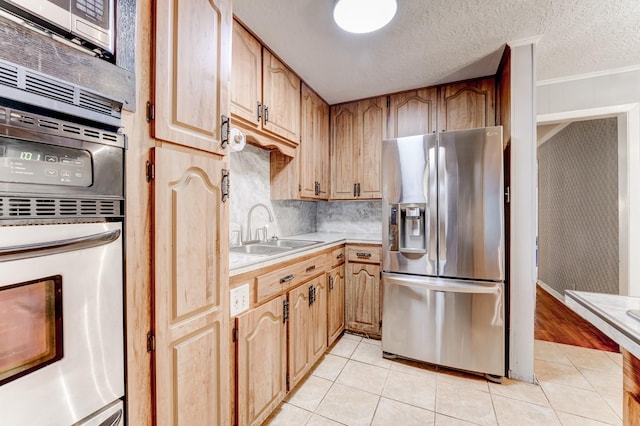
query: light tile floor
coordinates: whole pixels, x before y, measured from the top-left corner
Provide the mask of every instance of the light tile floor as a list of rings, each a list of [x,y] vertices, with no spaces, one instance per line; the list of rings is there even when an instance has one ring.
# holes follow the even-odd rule
[[[392,361],[382,358],[380,341],[345,334],[322,359],[305,381],[294,390],[267,421],[268,425],[479,425],[581,425],[622,425],[622,355],[543,341],[535,341],[535,369],[538,385],[505,379],[502,384],[495,384],[482,378],[431,366],[403,361]]]

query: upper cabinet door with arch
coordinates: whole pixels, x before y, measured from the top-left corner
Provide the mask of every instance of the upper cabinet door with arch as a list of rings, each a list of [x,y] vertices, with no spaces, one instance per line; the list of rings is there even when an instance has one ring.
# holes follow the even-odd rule
[[[253,36],[238,23],[234,20],[233,25],[232,62],[231,95],[231,112],[234,118],[240,119],[249,127],[260,128],[261,124],[262,74],[262,46]]]
[[[487,78],[446,85],[439,87],[438,120],[438,131],[449,131],[492,126],[495,126],[495,78]]]
[[[436,131],[436,121],[437,117],[436,110],[438,96],[436,87],[429,87],[421,89],[398,93],[390,96],[389,109],[389,118],[387,128],[387,138],[396,138],[431,133]]]
[[[232,17],[230,0],[155,0],[155,91],[155,114],[151,114],[153,137],[170,142],[225,155],[226,151],[221,144],[222,133],[229,127],[222,125],[222,116],[229,116],[229,88],[231,57],[231,27]]]
[[[301,82],[299,78],[263,46],[263,128],[268,131],[291,141],[300,142],[300,104]]]

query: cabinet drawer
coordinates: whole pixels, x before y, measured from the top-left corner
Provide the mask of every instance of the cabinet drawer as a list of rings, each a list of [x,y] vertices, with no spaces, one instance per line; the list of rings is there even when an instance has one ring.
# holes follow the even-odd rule
[[[324,272],[326,268],[326,255],[323,254],[304,261],[299,262],[258,276],[256,280],[255,303],[259,303],[277,294],[305,281],[310,278]]]
[[[374,263],[379,264],[381,259],[381,248],[373,246],[347,246],[347,255],[348,261],[353,262],[370,263]]]
[[[329,254],[330,258],[330,267],[333,268],[340,265],[344,263],[346,259],[345,251],[345,247],[341,245],[341,247],[335,249]]]

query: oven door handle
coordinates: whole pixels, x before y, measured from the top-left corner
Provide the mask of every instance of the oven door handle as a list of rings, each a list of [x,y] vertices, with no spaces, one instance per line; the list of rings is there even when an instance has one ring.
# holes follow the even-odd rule
[[[12,261],[42,256],[57,254],[99,246],[107,244],[117,240],[120,236],[121,230],[117,229],[112,231],[86,236],[62,240],[40,243],[22,245],[16,246],[0,247],[0,262]]]

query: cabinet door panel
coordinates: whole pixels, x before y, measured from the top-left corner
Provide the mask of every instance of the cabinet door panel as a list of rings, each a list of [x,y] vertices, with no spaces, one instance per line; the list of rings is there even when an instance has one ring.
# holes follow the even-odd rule
[[[438,128],[442,131],[450,131],[491,126],[495,126],[495,80],[490,78],[442,86],[440,92],[438,111]]]
[[[156,116],[151,130],[155,138],[222,154],[226,152],[220,145],[222,115],[229,116],[229,85],[231,50],[231,6],[229,0],[157,0],[155,9],[156,23],[155,42],[156,46],[155,63],[155,104]]]
[[[317,129],[316,132],[317,135],[315,145],[316,151],[314,157],[315,166],[314,164],[316,178],[319,182],[319,194],[318,198],[326,200],[329,198],[330,185],[329,172],[330,174],[329,160],[330,146],[329,113],[329,105],[320,99],[320,105],[318,105],[318,110],[316,124]]]
[[[326,275],[324,274],[311,281],[315,288],[314,301],[311,307],[311,327],[312,337],[310,340],[310,367],[323,355],[327,347],[327,292],[328,288]]]
[[[263,105],[269,110],[264,112],[263,129],[271,132],[297,144],[300,138],[300,79],[265,48],[263,48]]]
[[[380,320],[380,298],[379,279],[380,269],[379,265],[352,263],[347,263],[346,299],[345,303],[347,312],[346,323],[346,327],[351,330],[366,333],[377,336],[380,334],[379,322]]]
[[[436,131],[436,122],[437,88],[425,88],[401,93],[390,96],[390,103],[389,120],[387,130],[387,138],[397,138],[415,135],[420,135],[430,133]]]
[[[290,291],[289,293],[289,321],[288,325],[289,329],[289,389],[293,389],[298,382],[304,377],[310,366],[310,361],[309,328],[311,323],[309,301],[309,287],[311,284],[307,282]]]
[[[298,151],[299,159],[299,173],[300,197],[317,198],[315,187],[317,180],[315,163],[316,161],[316,144],[319,143],[319,129],[317,125],[320,104],[320,100],[304,83],[302,87],[301,104],[301,140],[300,147]],[[294,182],[289,183],[294,185]]]
[[[360,161],[360,178],[358,182],[360,186],[359,198],[381,198],[381,144],[386,135],[386,97],[380,97],[359,102],[359,119],[361,136]]]
[[[359,171],[357,161],[359,157],[358,110],[358,103],[352,103],[339,105],[332,107],[331,119],[332,123],[331,130],[332,134],[331,141],[332,177],[331,190],[331,199],[351,199],[355,198],[354,189]]]
[[[281,296],[238,317],[237,322],[238,333],[237,356],[237,395],[238,425],[259,425],[284,398],[286,391],[286,325],[283,320],[283,302],[286,296]]]
[[[345,266],[343,265],[331,270],[328,274],[329,283],[328,296],[328,323],[327,327],[328,339],[327,345],[331,345],[344,330],[345,320]]]
[[[198,155],[167,148],[153,148],[152,154],[155,170],[153,211],[154,215],[154,263],[155,279],[154,308],[156,343],[155,360],[156,394],[156,415],[159,425],[180,423],[198,425],[227,424],[229,401],[229,349],[227,337],[229,333],[228,266],[228,204],[221,201],[221,185],[222,169],[227,163],[215,156],[203,153]],[[190,408],[197,400],[202,410],[194,411]]]
[[[262,100],[262,45],[238,23],[234,21],[233,26],[232,61],[231,84],[231,112],[235,118],[244,120],[245,124],[254,127],[260,127],[261,122],[258,116],[258,103]]]

